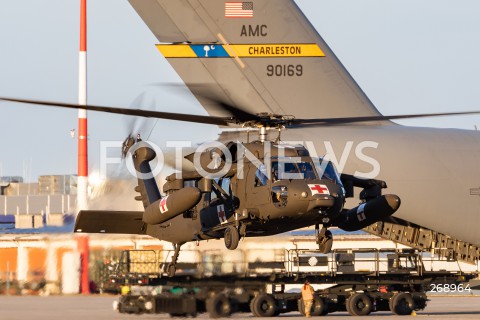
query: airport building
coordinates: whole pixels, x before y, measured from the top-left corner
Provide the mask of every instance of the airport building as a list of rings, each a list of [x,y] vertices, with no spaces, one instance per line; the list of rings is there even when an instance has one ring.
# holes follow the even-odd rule
[[[121,258],[122,250],[154,250],[162,253],[161,260],[168,262],[172,253],[172,244],[146,236],[128,235],[108,235],[94,234],[90,235],[68,234],[6,234],[0,236],[0,292],[5,293],[8,284],[10,293],[37,294],[74,294],[80,292],[80,268],[82,256],[82,242],[88,241],[89,277],[92,291],[97,291],[108,278],[108,273],[115,269]],[[183,246],[178,263],[200,263],[214,265],[221,273],[243,272],[242,266],[254,262],[278,262],[285,258],[289,250],[301,249],[315,250],[317,246],[313,236],[304,231],[299,231],[276,236],[242,239],[238,249],[231,251],[225,249],[223,240],[202,241],[198,244],[191,242]],[[334,249],[358,249],[362,248],[385,249],[401,249],[407,247],[367,234],[342,234],[334,231]],[[445,262],[441,265],[436,264],[436,268],[447,270],[478,271],[478,265],[453,262]],[[366,264],[363,269],[371,267]]]
[[[124,250],[155,250],[161,261],[169,262],[173,253],[172,244],[148,236],[132,235],[73,234],[71,230],[76,206],[76,175],[50,175],[40,177],[36,183],[25,183],[21,177],[4,177],[0,179],[0,293],[22,294],[75,294],[80,292],[81,268],[82,259],[88,258],[88,274],[92,291],[98,292],[112,271],[117,267]],[[276,236],[243,239],[236,250],[226,250],[223,240],[203,241],[197,244],[193,242],[183,245],[178,262],[187,264],[198,263],[206,264],[222,273],[243,272],[245,264],[260,262],[278,262],[285,258],[291,251],[296,249],[315,250],[316,246],[313,227],[306,230],[299,230]],[[140,210],[141,204],[133,199],[132,194],[136,181],[119,179],[108,182],[91,190],[90,208],[94,209],[129,210]],[[333,249],[357,249],[361,248],[382,249],[402,249],[408,247],[363,232],[347,233],[333,229],[335,239]],[[478,271],[478,264],[450,262],[439,267],[446,270]],[[367,269],[371,267],[367,265],[362,267]]]
[[[23,177],[0,177],[0,228],[3,229],[20,229],[41,228],[45,226],[52,226],[56,227],[64,225],[65,219],[71,218],[74,213],[76,205],[76,175],[45,175],[39,177],[38,181],[33,183],[23,182]]]

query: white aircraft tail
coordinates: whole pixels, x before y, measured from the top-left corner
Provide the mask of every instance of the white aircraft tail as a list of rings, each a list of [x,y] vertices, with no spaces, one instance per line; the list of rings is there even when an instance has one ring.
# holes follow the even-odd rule
[[[212,95],[247,111],[254,113],[265,112],[295,116],[301,118],[372,116],[380,114],[324,41],[292,0],[258,0],[245,2],[217,0],[128,0],[162,44],[156,46],[211,115],[223,115],[211,100],[205,98],[205,83],[209,86],[208,95]]]

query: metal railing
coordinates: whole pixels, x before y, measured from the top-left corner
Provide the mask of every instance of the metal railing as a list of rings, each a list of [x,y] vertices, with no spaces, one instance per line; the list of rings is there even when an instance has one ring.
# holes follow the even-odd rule
[[[204,277],[220,275],[242,275],[246,276],[259,275],[284,274],[290,276],[301,274],[311,274],[333,276],[344,274],[357,274],[377,276],[384,274],[409,274],[422,276],[425,272],[446,271],[462,273],[461,265],[456,261],[450,261],[437,256],[433,257],[421,252],[409,249],[398,250],[394,249],[380,249],[363,248],[359,249],[336,249],[328,254],[323,254],[316,250],[306,249],[269,250],[263,249],[226,251],[222,250],[183,250],[177,262],[177,274],[189,274]],[[162,275],[165,267],[170,262],[174,252],[173,250],[126,250],[123,255],[115,270],[116,274],[153,274]]]
[[[301,273],[317,273],[333,276],[340,274],[368,274],[376,276],[383,274],[401,274],[406,273],[418,275],[423,275],[427,272],[440,272],[449,271],[453,273],[463,273],[462,267],[458,261],[451,261],[447,259],[410,249],[397,250],[395,249],[380,249],[362,248],[360,249],[337,249],[328,254],[322,254],[315,250],[307,249],[298,249],[286,250],[286,270],[289,275],[293,275]]]

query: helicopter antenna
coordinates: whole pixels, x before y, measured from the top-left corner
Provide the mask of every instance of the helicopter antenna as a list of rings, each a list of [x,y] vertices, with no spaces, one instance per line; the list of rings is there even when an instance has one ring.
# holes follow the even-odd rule
[[[278,135],[275,141],[277,143],[279,143],[281,140],[281,132],[282,128],[280,127],[278,127]]]

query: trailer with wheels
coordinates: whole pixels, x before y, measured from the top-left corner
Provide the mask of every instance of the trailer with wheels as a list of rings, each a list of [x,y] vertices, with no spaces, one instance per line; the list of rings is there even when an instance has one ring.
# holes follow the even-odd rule
[[[188,276],[184,277],[179,276],[174,278],[163,278],[162,285],[158,284],[154,286],[132,286],[129,292],[120,296],[119,300],[114,303],[114,309],[121,313],[142,314],[147,313],[167,313],[173,316],[194,316],[199,313],[207,312],[211,318],[227,317],[236,312],[250,312],[250,303],[252,298],[264,292],[268,281],[268,277],[258,277],[251,279],[234,276],[219,276],[199,279]]]
[[[167,313],[171,315],[192,316],[207,312],[211,318],[226,317],[235,312],[250,312],[257,317],[273,317],[283,313],[295,311],[305,314],[304,306],[299,289],[306,279],[316,287],[311,315],[320,316],[339,311],[346,311],[354,316],[364,316],[377,311],[390,311],[398,315],[409,315],[426,307],[428,301],[426,292],[432,284],[452,285],[456,286],[478,276],[478,274],[434,268],[431,261],[427,261],[422,257],[422,253],[411,250],[396,251],[392,250],[361,249],[355,250],[335,250],[329,255],[321,254],[316,250],[286,250],[282,263],[272,262],[261,266],[258,262],[249,264],[249,272],[242,274],[203,275],[191,273],[178,275],[172,278],[159,275],[149,278],[149,286],[136,286],[129,292],[121,296],[115,307],[119,312],[140,314],[145,313]],[[271,272],[264,272],[267,266],[271,268]],[[253,272],[260,268],[264,273]]]
[[[304,305],[299,292],[293,293],[286,290],[292,280],[300,284],[307,280],[312,284],[325,286],[315,291],[314,300],[311,311],[311,316],[320,316],[339,311],[346,311],[354,316],[365,316],[377,311],[390,311],[397,315],[410,315],[413,311],[423,310],[426,306],[428,301],[426,293],[430,287],[439,284],[453,288],[462,288],[466,292],[472,289],[465,282],[478,277],[478,272],[465,273],[459,270],[435,269],[432,263],[441,261],[436,259],[423,259],[422,253],[412,250],[395,251],[389,250],[356,249],[358,250],[334,250],[331,259],[322,259],[316,252],[308,250],[295,250],[291,252],[289,261],[294,261],[287,273],[287,277],[271,283],[266,293],[252,299],[251,308],[253,315],[260,317],[267,317],[298,310],[301,314],[305,315]],[[448,263],[456,264],[455,260]],[[444,262],[441,267],[446,267]]]
[[[346,311],[354,316],[365,316],[377,311],[391,311],[398,315],[410,315],[414,311],[423,310],[426,306],[428,300],[425,292],[405,292],[383,291],[379,288],[370,287],[364,290],[352,291],[350,285],[333,286],[328,289],[316,291],[310,314],[313,316],[323,316],[333,312]],[[252,315],[259,317],[268,317],[279,314],[298,310],[302,315],[306,315],[303,302],[299,293],[295,294],[280,292],[269,294],[262,294],[252,299],[251,306]]]

